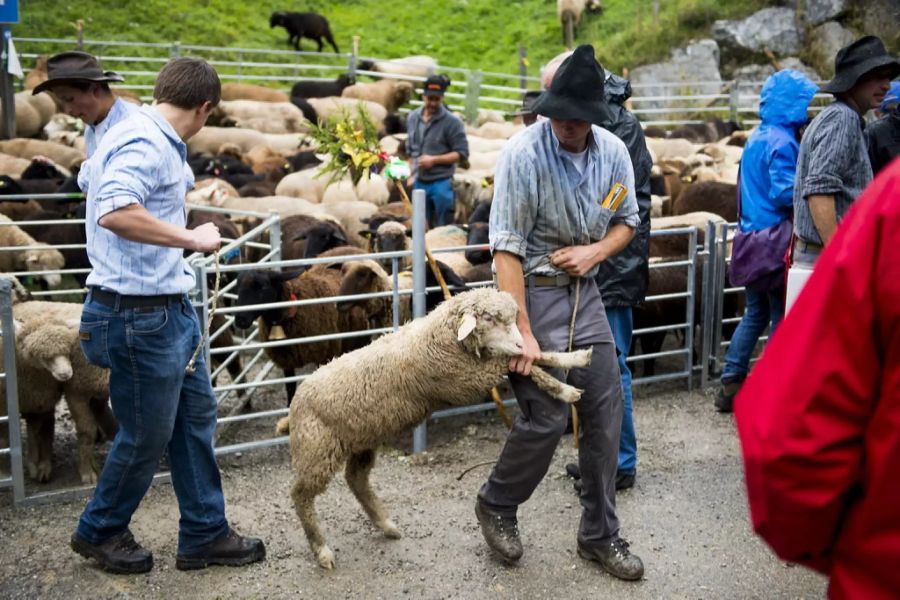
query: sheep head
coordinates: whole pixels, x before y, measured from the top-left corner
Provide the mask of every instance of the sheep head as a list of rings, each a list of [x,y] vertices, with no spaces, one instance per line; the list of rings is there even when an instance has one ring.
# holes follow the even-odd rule
[[[523,338],[516,324],[518,306],[510,294],[490,289],[479,289],[463,293],[453,299],[455,306],[451,313],[457,317],[451,323],[456,329],[457,341],[461,343],[466,351],[479,357],[483,356],[502,357],[518,355],[522,353],[524,346]]]
[[[282,272],[255,270],[242,272],[238,277],[237,284],[238,306],[246,306],[263,304],[285,301],[284,287],[286,282],[299,276],[299,272]],[[235,325],[242,329],[248,329],[256,318],[262,318],[270,327],[277,324],[284,319],[287,313],[287,309],[278,308],[266,310],[258,309],[237,313],[235,317]]]
[[[62,254],[58,250],[54,249],[47,244],[39,243],[38,246],[46,246],[47,250],[29,250],[24,252],[23,261],[25,270],[30,271],[44,271],[59,270],[63,268],[65,264],[65,260]],[[57,288],[61,283],[61,275],[57,273],[43,275],[42,277],[47,283],[50,288]]]
[[[55,322],[33,321],[24,323],[17,331],[17,343],[23,358],[31,363],[48,371],[57,381],[64,382],[72,378],[73,372],[70,356],[77,334],[77,330],[66,324]]]

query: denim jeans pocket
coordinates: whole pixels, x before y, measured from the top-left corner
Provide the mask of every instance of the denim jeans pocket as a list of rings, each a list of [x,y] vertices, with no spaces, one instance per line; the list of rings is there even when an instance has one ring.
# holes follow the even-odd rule
[[[82,351],[89,363],[102,368],[110,368],[111,364],[108,349],[108,321],[92,321],[86,322],[82,320],[79,326],[79,340]]]
[[[163,308],[145,311],[134,310],[132,317],[131,330],[136,335],[151,335],[160,332],[167,324],[169,320],[168,309]]]

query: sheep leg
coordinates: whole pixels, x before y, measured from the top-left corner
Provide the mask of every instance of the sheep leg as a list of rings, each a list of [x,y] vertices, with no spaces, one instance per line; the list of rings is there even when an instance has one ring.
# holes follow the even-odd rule
[[[42,483],[49,481],[52,470],[52,452],[55,422],[55,413],[43,413],[26,416],[28,456],[27,469],[31,478]]]
[[[385,537],[392,539],[401,539],[401,533],[395,524],[388,518],[381,502],[374,492],[369,481],[369,476],[375,460],[375,450],[371,449],[351,455],[346,464],[345,477],[348,485],[372,522],[384,532]]]
[[[296,382],[286,382],[285,385],[287,396],[287,406],[290,407],[295,393],[297,385]],[[291,368],[284,368],[283,371],[285,377],[291,377],[295,376],[295,369]]]
[[[82,484],[91,484],[97,482],[97,475],[94,466],[94,445],[98,432],[98,427],[91,408],[89,398],[69,393],[66,397],[67,404],[75,427],[78,453],[78,470]]]
[[[292,463],[296,474],[296,478],[291,494],[295,508],[310,546],[320,566],[329,570],[335,567],[334,554],[326,543],[320,528],[315,508],[315,498],[323,493],[344,459],[338,440],[316,419],[310,416],[300,417],[298,424],[292,413],[290,422]]]
[[[547,393],[551,396],[565,403],[570,404],[578,401],[584,391],[561,381],[534,364],[531,371],[531,378],[541,390]]]
[[[570,352],[544,352],[535,364],[543,366],[553,367],[567,369],[586,367],[590,365],[593,347]]]
[[[110,408],[108,399],[104,397],[91,398],[91,410],[98,427],[97,441],[101,442],[114,439],[118,431],[118,424]]]

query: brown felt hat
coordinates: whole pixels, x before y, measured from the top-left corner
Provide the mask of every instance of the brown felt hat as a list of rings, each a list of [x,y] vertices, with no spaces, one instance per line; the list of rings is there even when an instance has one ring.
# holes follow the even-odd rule
[[[83,52],[75,51],[69,51],[54,55],[48,59],[47,65],[48,79],[35,87],[32,93],[37,94],[50,89],[57,84],[77,82],[124,82],[123,76],[115,72],[102,70],[98,61],[94,56]]]

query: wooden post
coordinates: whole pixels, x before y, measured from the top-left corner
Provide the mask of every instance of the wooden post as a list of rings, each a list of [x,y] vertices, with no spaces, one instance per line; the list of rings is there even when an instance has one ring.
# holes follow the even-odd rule
[[[5,25],[2,28],[2,51],[0,51],[0,94],[0,106],[2,106],[3,119],[0,122],[0,138],[5,139],[13,139],[16,135],[15,106],[14,90],[12,78],[8,71],[9,67],[9,44],[11,37],[11,31],[9,27]]]
[[[523,90],[527,90],[527,73],[528,61],[525,47],[520,45],[518,49],[519,57],[520,88]]]

